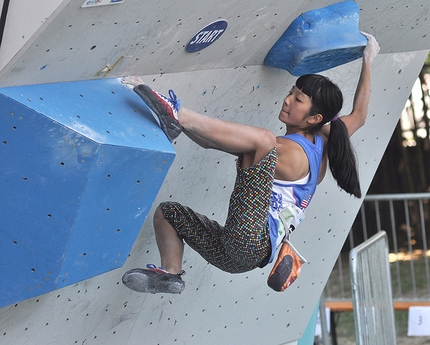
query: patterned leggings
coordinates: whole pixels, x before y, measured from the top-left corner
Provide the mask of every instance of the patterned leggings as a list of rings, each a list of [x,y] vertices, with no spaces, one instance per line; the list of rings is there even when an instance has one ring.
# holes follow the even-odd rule
[[[182,239],[196,251],[208,262],[222,270],[231,273],[241,273],[257,268],[271,253],[271,247],[267,222],[270,200],[276,165],[278,158],[275,147],[268,155],[255,166],[245,169],[240,168],[240,158],[236,162],[237,174],[234,190],[231,195],[228,214],[225,226],[222,226],[217,222],[195,212],[190,208],[175,202],[166,202],[159,204],[165,218],[176,230]]]

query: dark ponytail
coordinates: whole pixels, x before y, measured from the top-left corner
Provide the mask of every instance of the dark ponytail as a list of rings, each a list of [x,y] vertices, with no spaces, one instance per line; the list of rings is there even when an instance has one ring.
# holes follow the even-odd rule
[[[308,130],[314,134],[322,129],[323,125],[331,121],[331,126],[327,146],[327,153],[329,162],[329,166],[333,176],[337,182],[338,186],[348,193],[360,198],[361,194],[360,186],[355,155],[351,144],[346,126],[340,119],[332,121],[342,109],[343,97],[341,92],[337,85],[324,76],[313,74],[300,76],[296,82],[296,86],[311,99],[312,105],[309,116],[320,114],[323,116],[323,121]]]
[[[358,198],[361,198],[361,192],[358,174],[355,154],[348,135],[348,131],[344,123],[340,118],[331,122],[330,132],[327,144],[327,153],[331,172],[339,187]]]

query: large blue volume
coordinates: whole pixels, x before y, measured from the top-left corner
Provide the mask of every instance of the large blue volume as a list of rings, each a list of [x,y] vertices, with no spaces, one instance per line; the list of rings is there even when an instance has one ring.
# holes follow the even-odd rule
[[[124,264],[175,156],[172,145],[158,126],[147,107],[133,91],[115,79],[100,80],[12,87],[0,89],[0,268],[0,307],[4,306],[66,286],[120,267]]]
[[[294,20],[288,28],[267,54],[264,63],[268,66],[287,70],[290,74],[297,76],[324,71],[360,58],[367,41],[366,37],[361,34],[358,28],[359,18],[359,7],[354,1],[344,1],[323,8],[309,11],[304,13]]]

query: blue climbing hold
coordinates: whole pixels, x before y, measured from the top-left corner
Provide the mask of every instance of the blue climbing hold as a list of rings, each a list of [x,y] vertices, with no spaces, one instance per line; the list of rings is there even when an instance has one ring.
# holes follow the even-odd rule
[[[367,41],[366,37],[361,34],[358,28],[359,16],[359,7],[354,1],[344,1],[326,7],[306,12],[295,19],[281,37],[270,50],[266,57],[264,62],[267,66],[284,69],[293,75],[298,76],[311,73],[318,73],[360,58]]]

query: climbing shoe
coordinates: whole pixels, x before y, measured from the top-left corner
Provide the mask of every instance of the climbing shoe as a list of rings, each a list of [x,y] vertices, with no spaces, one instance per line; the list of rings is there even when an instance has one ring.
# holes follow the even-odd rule
[[[153,90],[145,84],[141,84],[134,87],[133,89],[145,103],[151,111],[157,122],[170,141],[172,141],[182,132],[183,128],[179,123],[177,119],[177,113],[181,106],[181,101],[177,99],[176,95],[173,90],[169,90],[169,97],[168,97]]]
[[[185,271],[181,271],[175,275],[168,272],[161,267],[157,267],[152,264],[148,264],[146,269],[136,268],[128,271],[123,275],[122,280],[123,284],[134,291],[145,293],[164,293],[179,294],[185,289],[185,283],[180,276],[185,275]]]

